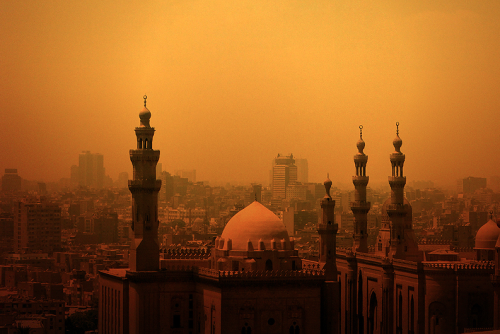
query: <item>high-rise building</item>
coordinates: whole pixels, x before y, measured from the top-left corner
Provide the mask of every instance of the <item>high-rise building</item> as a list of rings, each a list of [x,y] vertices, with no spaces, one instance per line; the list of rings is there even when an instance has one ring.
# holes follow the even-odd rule
[[[128,186],[128,173],[126,172],[122,172],[118,174],[117,186],[120,188],[127,188]]]
[[[157,163],[156,168],[156,175],[158,179],[161,179],[162,171],[163,171],[162,168],[162,163]]]
[[[286,195],[287,187],[290,183],[297,182],[297,167],[294,159],[293,154],[286,156],[278,154],[278,156],[274,159],[273,164],[272,192],[272,198],[273,206],[280,206],[283,199],[286,199]]]
[[[308,163],[307,159],[302,158],[300,159],[295,159],[295,164],[297,167],[297,181],[303,183],[308,183]]]
[[[90,153],[90,151],[84,151],[79,155],[78,178],[80,187],[81,186],[91,187],[96,188],[102,188],[104,183],[104,176],[105,172],[103,162],[103,155]]]
[[[474,177],[468,177],[463,179],[459,179],[457,182],[457,187],[458,193],[462,193],[468,195],[472,195],[477,190],[482,188],[486,188],[487,184],[487,180],[486,178]]]
[[[196,181],[196,170],[192,169],[194,170],[177,170],[175,171],[175,175],[180,177],[181,178],[187,178],[189,182],[195,183]]]
[[[60,249],[61,245],[61,208],[58,204],[49,202],[42,198],[29,198],[15,203],[14,224],[14,248],[16,252],[26,251],[28,252],[43,251],[41,252],[51,253]]]
[[[20,191],[21,189],[21,178],[18,174],[17,169],[5,169],[5,173],[2,178],[2,191],[5,192],[13,192]]]

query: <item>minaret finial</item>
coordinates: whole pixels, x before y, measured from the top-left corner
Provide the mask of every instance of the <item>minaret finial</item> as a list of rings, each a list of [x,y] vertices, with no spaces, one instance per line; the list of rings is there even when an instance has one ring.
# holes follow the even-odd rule
[[[359,125],[360,133],[360,139],[362,139],[362,132],[363,126],[361,125]]]
[[[399,122],[396,122],[397,129],[397,133],[396,133],[398,137],[399,133]]]
[[[146,94],[143,96],[144,100],[144,107],[146,107],[146,104],[147,100],[146,102],[147,98],[147,95]]]
[[[332,182],[329,177],[329,173],[327,173],[327,178],[324,183],[325,188],[326,192],[325,198],[331,198],[330,191],[331,185],[332,187]]]

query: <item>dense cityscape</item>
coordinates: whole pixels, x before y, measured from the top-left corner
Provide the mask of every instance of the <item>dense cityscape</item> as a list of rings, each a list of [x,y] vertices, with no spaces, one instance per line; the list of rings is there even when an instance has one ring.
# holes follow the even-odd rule
[[[138,148],[129,150],[135,173],[131,179],[125,171],[115,181],[105,174],[103,155],[86,151],[79,154],[79,164],[70,167],[70,177],[48,187],[46,183],[25,180],[13,169],[6,169],[2,178],[1,207],[0,329],[6,333],[100,333],[229,333],[241,329],[242,333],[345,333],[464,333],[498,329],[500,227],[496,219],[500,197],[500,177],[469,177],[457,180],[456,191],[440,190],[430,181],[406,181],[403,171],[405,156],[401,151],[398,122],[391,163],[390,187],[375,189],[368,187],[367,157],[361,127],[354,163],[353,190],[333,187],[333,174],[323,184],[308,181],[308,159],[296,159],[292,154],[277,154],[270,164],[269,184],[211,186],[196,180],[196,170],[163,171],[159,161],[160,152],[152,147],[154,128],[150,127],[146,96],[136,132]]]
[[[500,1],[490,0],[421,1],[279,0],[218,0],[40,1],[0,1],[0,103],[2,130],[0,137],[0,334],[157,334],[425,334],[500,333],[500,156],[496,151],[500,118]]]

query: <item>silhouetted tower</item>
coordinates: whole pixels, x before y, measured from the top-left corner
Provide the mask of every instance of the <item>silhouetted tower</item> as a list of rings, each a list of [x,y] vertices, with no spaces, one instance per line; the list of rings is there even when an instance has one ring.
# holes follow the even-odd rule
[[[326,280],[322,288],[322,296],[321,333],[335,333],[339,325],[339,303],[334,301],[339,300],[339,284],[337,280],[338,275],[336,263],[336,235],[338,230],[338,226],[335,222],[335,217],[334,213],[335,203],[330,194],[330,190],[333,182],[328,177],[324,184],[326,193],[321,202],[322,215],[319,219],[318,224],[318,232],[320,241],[319,250],[319,265],[325,272]]]
[[[328,177],[324,184],[326,193],[321,202],[322,216],[318,226],[318,231],[320,240],[319,259],[320,264],[325,271],[326,275],[331,277],[332,280],[337,280],[336,253],[336,235],[338,230],[338,226],[335,222],[335,218],[334,213],[335,203],[330,194],[330,189],[332,185],[332,181]]]
[[[389,253],[394,257],[403,258],[404,223],[407,210],[404,201],[404,189],[406,182],[406,178],[403,174],[403,168],[405,159],[405,155],[401,151],[402,141],[399,136],[399,122],[396,122],[397,132],[396,138],[393,141],[395,151],[390,155],[390,159],[392,167],[392,176],[389,177],[389,182],[391,189],[391,200],[387,209],[387,213],[391,221],[390,231],[391,230],[390,248]]]
[[[161,186],[161,180],[156,180],[156,167],[160,154],[160,150],[154,150],[152,145],[155,129],[150,126],[151,113],[146,107],[146,101],[147,97],[145,94],[144,99],[144,109],[139,113],[140,121],[140,126],[135,128],[137,139],[137,149],[130,151],[130,158],[133,165],[133,180],[129,180],[129,190],[131,191],[133,200],[132,209],[132,225],[133,235],[131,243],[130,258],[130,271],[159,271],[158,219],[158,192]]]
[[[354,215],[354,229],[353,252],[368,252],[368,246],[367,239],[368,235],[367,230],[367,214],[370,209],[370,203],[366,201],[366,189],[369,179],[366,175],[366,167],[368,156],[363,152],[365,145],[365,143],[362,138],[362,125],[360,125],[360,138],[357,144],[358,152],[354,157],[354,161],[356,169],[356,175],[352,177],[353,183],[355,187],[355,198],[354,202],[351,202],[351,209]]]
[[[406,178],[403,173],[403,167],[405,159],[405,155],[400,150],[402,145],[402,141],[399,136],[399,122],[397,122],[397,135],[393,142],[396,151],[390,155],[390,159],[392,167],[392,176],[389,177],[389,183],[391,187],[391,197],[390,202],[387,207],[387,214],[390,220],[390,238],[389,257],[416,261],[421,260],[421,252],[419,252],[412,227],[412,210],[410,205],[404,197],[404,187],[406,183]]]

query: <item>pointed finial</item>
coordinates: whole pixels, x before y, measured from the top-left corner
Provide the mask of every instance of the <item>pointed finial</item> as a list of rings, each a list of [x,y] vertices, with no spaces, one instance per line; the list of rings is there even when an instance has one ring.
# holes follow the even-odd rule
[[[489,216],[490,220],[493,220],[493,212],[491,209],[489,212]]]
[[[324,184],[326,192],[325,198],[331,198],[330,191],[331,185],[332,187],[332,182],[329,178],[329,173],[327,173],[327,178],[324,182]]]
[[[399,135],[399,122],[396,122],[397,130],[397,135]]]
[[[361,125],[359,126],[360,132],[360,139],[362,139],[362,132],[363,126]]]
[[[146,107],[146,104],[147,100],[146,102],[147,98],[147,95],[146,94],[143,96],[144,100],[144,107]]]

